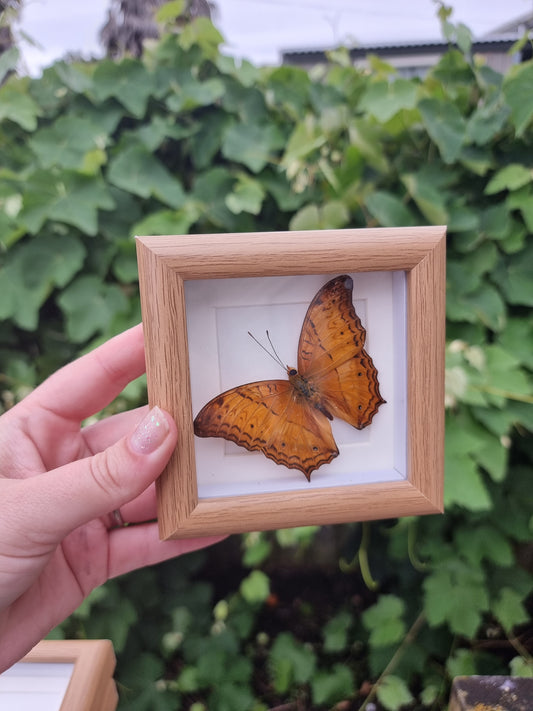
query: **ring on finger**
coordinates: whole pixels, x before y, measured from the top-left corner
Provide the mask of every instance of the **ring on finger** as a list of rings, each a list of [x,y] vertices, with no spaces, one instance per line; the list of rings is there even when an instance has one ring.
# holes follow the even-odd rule
[[[112,511],[113,527],[115,528],[119,528],[127,526],[127,524],[124,520],[122,516],[119,508],[116,509]]]

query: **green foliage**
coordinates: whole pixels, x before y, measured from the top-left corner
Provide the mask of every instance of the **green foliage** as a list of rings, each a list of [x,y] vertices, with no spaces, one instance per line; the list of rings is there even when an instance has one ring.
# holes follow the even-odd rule
[[[220,34],[203,19],[149,46],[142,59],[52,65],[40,79],[10,77],[0,89],[0,294],[0,384],[3,406],[7,408],[57,367],[140,318],[133,235],[437,224],[448,224],[446,391],[446,515],[413,520],[320,529],[313,527],[243,536],[241,552],[229,540],[211,554],[199,554],[113,581],[97,591],[54,635],[111,637],[117,652],[121,707],[136,710],[265,709],[291,701],[298,708],[358,708],[363,701],[377,700],[380,709],[445,708],[451,675],[489,672],[531,675],[531,655],[522,642],[531,631],[532,462],[533,274],[533,62],[515,66],[504,78],[471,55],[471,38],[465,26],[452,24],[447,7],[438,10],[451,48],[424,79],[401,79],[385,62],[370,57],[368,72],[352,67],[344,51],[332,52],[328,66],[311,74],[292,67],[261,69],[219,54]],[[144,396],[143,380],[129,387],[110,410],[136,405]],[[169,3],[159,20],[171,23],[182,3]],[[373,591],[367,590],[353,566],[336,562],[354,558]],[[12,58],[4,57],[0,73],[9,71]]]

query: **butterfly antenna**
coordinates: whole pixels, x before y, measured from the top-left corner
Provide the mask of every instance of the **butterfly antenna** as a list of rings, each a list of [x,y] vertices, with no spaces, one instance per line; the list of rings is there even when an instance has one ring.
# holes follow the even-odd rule
[[[273,353],[268,350],[249,330],[248,335],[268,354],[271,358],[281,365],[281,366],[285,371],[286,367],[275,349],[271,340],[268,330],[266,332],[267,338],[272,349]]]
[[[275,356],[275,358],[284,368],[286,367],[283,362],[276,350],[272,341],[270,337],[269,332],[270,331],[266,330],[266,335],[269,343]]]

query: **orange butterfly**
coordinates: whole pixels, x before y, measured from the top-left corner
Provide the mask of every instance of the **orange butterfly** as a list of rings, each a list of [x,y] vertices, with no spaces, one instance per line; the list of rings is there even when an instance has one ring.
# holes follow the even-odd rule
[[[200,437],[222,437],[250,450],[259,450],[267,457],[289,468],[301,470],[309,482],[312,472],[339,455],[329,421],[337,417],[359,429],[368,426],[384,400],[380,395],[376,368],[364,348],[366,333],[352,303],[353,281],[348,275],[341,275],[326,283],[317,293],[307,310],[298,343],[298,370],[287,366],[288,380],[266,380],[237,386],[215,397],[204,406],[194,420],[194,433]]]

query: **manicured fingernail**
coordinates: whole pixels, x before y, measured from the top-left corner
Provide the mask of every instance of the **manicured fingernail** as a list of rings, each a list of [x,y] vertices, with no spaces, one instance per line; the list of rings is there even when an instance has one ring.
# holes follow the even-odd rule
[[[155,451],[162,443],[166,437],[169,431],[168,423],[162,411],[156,406],[148,412],[145,417],[139,424],[130,438],[130,445],[133,451],[140,454],[149,454]]]

